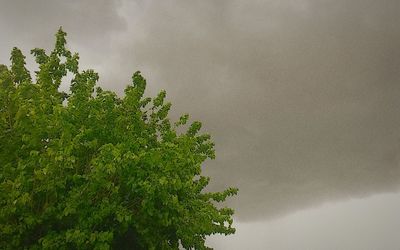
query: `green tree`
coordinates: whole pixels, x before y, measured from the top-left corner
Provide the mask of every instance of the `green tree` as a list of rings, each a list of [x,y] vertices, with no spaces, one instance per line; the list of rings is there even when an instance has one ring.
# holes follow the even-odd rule
[[[137,72],[133,74],[131,85],[126,87],[124,97],[119,97],[113,92],[96,87],[99,75],[92,70],[79,70],[78,64],[79,56],[70,52],[66,47],[66,33],[60,28],[56,35],[55,49],[48,54],[43,48],[31,50],[39,66],[34,83],[25,65],[25,56],[15,47],[11,54],[11,67],[0,64],[0,249],[178,249],[180,245],[187,249],[206,249],[205,237],[212,234],[231,234],[235,231],[232,227],[233,209],[217,207],[217,203],[238,192],[236,188],[229,188],[222,192],[205,192],[204,188],[209,184],[209,178],[201,175],[201,164],[208,158],[214,159],[214,146],[208,134],[198,134],[202,124],[196,121],[187,126],[186,132],[178,133],[176,128],[186,126],[189,116],[184,114],[177,122],[172,123],[167,116],[172,104],[165,102],[166,92],[162,91],[154,98],[143,97],[147,81]],[[59,91],[60,82],[69,73],[73,75],[69,94]]]

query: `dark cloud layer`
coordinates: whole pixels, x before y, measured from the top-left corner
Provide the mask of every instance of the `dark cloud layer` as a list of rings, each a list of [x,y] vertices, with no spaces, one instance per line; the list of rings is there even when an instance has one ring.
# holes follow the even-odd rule
[[[4,2],[0,11],[0,34],[9,34],[2,37],[0,44],[1,62],[9,51],[8,44],[15,44],[15,39],[24,46],[39,46],[42,41],[47,44],[48,37],[60,23],[67,28],[72,45],[97,66],[104,80],[101,84],[120,92],[134,70],[141,69],[149,81],[149,94],[165,87],[176,113],[187,112],[204,122],[205,129],[213,135],[217,145],[217,160],[206,164],[205,172],[213,177],[212,189],[219,189],[231,185],[240,187],[240,195],[230,203],[237,209],[238,220],[251,220],[259,218],[270,218],[330,200],[338,200],[398,190],[400,183],[399,151],[400,147],[400,2],[396,0],[371,1],[352,0],[322,1],[313,0],[257,1],[169,1],[158,1],[103,1],[103,3],[42,1],[21,9],[25,3],[17,4],[13,1]]]
[[[177,109],[189,111],[205,122],[207,129],[216,137],[218,161],[209,164],[205,171],[215,177],[214,188],[221,188],[227,185],[238,185],[241,191],[234,203],[240,219],[254,219],[262,216],[271,217],[332,199],[341,199],[397,189],[400,183],[400,170],[398,162],[400,131],[400,70],[400,42],[399,17],[400,7],[398,1],[235,1],[218,2],[202,1],[195,4],[177,1],[150,2],[140,22],[142,37],[126,44],[125,51],[148,69],[150,78],[166,87]],[[132,38],[136,32],[132,28]]]

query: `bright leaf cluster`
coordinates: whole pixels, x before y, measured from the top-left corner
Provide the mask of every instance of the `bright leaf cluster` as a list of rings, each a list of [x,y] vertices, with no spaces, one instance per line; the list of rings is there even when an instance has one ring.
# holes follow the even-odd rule
[[[0,249],[177,249],[181,246],[187,249],[206,249],[205,237],[214,233],[231,234],[235,231],[232,227],[232,208],[217,208],[215,204],[238,192],[233,187],[218,193],[203,192],[209,181],[208,177],[201,176],[201,164],[208,158],[214,158],[214,146],[208,134],[198,134],[202,123],[194,122],[181,134],[176,129],[187,124],[188,115],[184,115],[174,124],[167,117],[172,104],[165,102],[166,92],[162,91],[154,98],[143,98],[147,82],[137,71],[132,78],[132,84],[125,89],[125,94],[122,98],[110,91],[105,91],[95,85],[99,76],[92,70],[80,71],[78,64],[79,56],[70,52],[66,47],[66,33],[60,29],[56,35],[55,49],[49,53],[42,49],[34,49],[30,52],[35,56],[39,69],[34,83],[25,65],[25,57],[17,47],[12,50],[10,68],[0,64]],[[69,94],[59,91],[60,84],[68,72],[73,75]]]

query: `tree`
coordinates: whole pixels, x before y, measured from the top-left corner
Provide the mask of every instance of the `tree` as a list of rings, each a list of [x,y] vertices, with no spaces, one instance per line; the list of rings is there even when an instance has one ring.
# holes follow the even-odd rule
[[[92,70],[80,71],[78,65],[79,56],[70,52],[66,47],[66,33],[60,28],[56,35],[55,49],[48,54],[42,49],[31,50],[39,66],[34,83],[25,65],[25,57],[17,47],[12,50],[10,67],[0,65],[0,239],[0,249],[178,249],[180,245],[187,249],[206,249],[205,236],[212,234],[232,234],[235,230],[232,226],[233,209],[217,207],[217,203],[238,192],[236,188],[229,188],[222,192],[205,192],[204,188],[209,184],[209,178],[201,175],[201,165],[208,158],[214,159],[214,145],[208,134],[198,134],[202,124],[196,121],[187,127],[186,132],[178,133],[177,128],[187,125],[189,116],[185,114],[173,124],[167,116],[172,104],[165,102],[166,92],[162,91],[154,98],[143,97],[147,82],[138,71],[132,75],[132,85],[126,87],[124,97],[119,97],[113,92],[96,87],[99,76]],[[73,75],[69,94],[59,91],[59,86],[68,72]]]

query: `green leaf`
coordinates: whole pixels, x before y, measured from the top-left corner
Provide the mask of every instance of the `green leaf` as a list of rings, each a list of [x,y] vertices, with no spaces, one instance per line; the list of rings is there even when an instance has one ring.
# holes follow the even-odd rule
[[[25,64],[25,57],[17,47],[12,50],[10,67],[0,65],[0,233],[0,249],[179,249],[180,244],[187,249],[206,249],[205,242],[206,236],[218,233],[227,235],[235,232],[232,223],[233,210],[216,204],[237,193],[237,189],[229,188],[221,192],[204,192],[211,178],[201,176],[202,164],[206,159],[215,157],[214,145],[209,134],[200,134],[201,123],[195,120],[183,134],[178,127],[187,124],[190,115],[184,114],[172,127],[169,117],[171,103],[165,101],[167,91],[163,90],[154,98],[144,97],[147,82],[138,70],[132,77],[132,85],[127,86],[122,97],[111,91],[105,91],[96,86],[100,76],[93,70],[79,70],[79,55],[70,51],[67,46],[66,33],[60,28],[56,35],[55,47],[48,55],[43,48],[30,50],[39,66],[34,83]],[[72,77],[70,93],[64,93],[58,89],[68,72]]]

